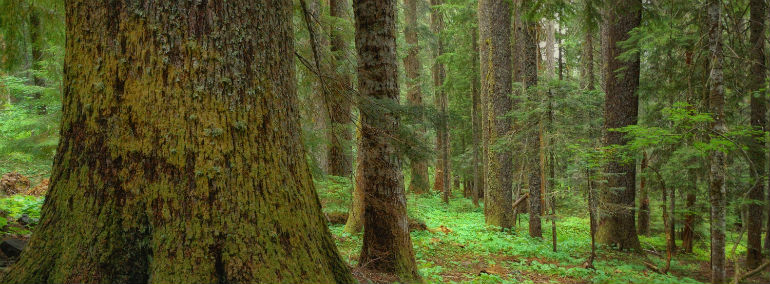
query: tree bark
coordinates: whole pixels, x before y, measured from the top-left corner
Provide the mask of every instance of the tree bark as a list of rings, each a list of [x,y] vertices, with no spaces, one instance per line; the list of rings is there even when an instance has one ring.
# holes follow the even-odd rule
[[[0,280],[4,283],[186,283],[243,282],[355,282],[346,265],[338,255],[314,189],[301,140],[294,78],[292,12],[291,2],[267,0],[214,3],[66,1],[66,47],[61,137],[53,167],[51,187],[43,207],[41,220],[21,258]]]
[[[357,138],[356,138],[359,151],[356,158],[356,162],[354,182],[355,182],[352,195],[351,207],[348,213],[348,217],[344,226],[343,231],[352,234],[360,232],[363,228],[364,204],[363,164],[363,156],[360,151],[362,142],[360,128],[358,128],[357,134]]]
[[[639,198],[640,202],[638,215],[638,233],[641,235],[649,235],[649,228],[650,210],[649,203],[648,190],[646,186],[646,177],[645,175],[648,164],[648,157],[646,152],[643,152],[643,157],[641,163],[641,169],[642,175],[640,176],[639,191]]]
[[[606,37],[604,50],[605,70],[605,89],[606,97],[605,101],[604,146],[624,145],[627,141],[620,132],[609,131],[611,129],[637,124],[638,102],[638,94],[640,63],[638,54],[629,61],[623,61],[617,58],[624,50],[618,43],[629,39],[629,32],[641,24],[641,0],[622,0],[608,6],[606,11],[604,32]],[[626,161],[618,161],[616,157],[606,164],[605,173],[607,182],[600,194],[602,212],[599,217],[597,233],[597,242],[615,246],[621,250],[628,249],[639,250],[640,246],[636,231],[635,216],[635,181],[636,173],[634,164]]]
[[[482,91],[486,91],[487,105],[489,112],[486,120],[488,129],[488,145],[494,145],[510,131],[511,123],[505,116],[511,109],[512,104],[509,96],[512,87],[511,80],[511,50],[510,39],[511,15],[509,2],[502,0],[479,0],[479,25],[482,47]],[[505,228],[512,228],[512,182],[511,175],[512,167],[511,152],[506,149],[488,149],[487,158],[488,169],[486,180],[487,191],[485,195],[485,219],[487,224]]]
[[[324,77],[328,72],[325,60],[327,58],[328,40],[323,34],[320,22],[321,14],[323,8],[320,0],[311,0],[306,7],[308,15],[305,19],[307,28],[310,35],[309,39],[314,59],[316,76],[312,83],[312,93],[310,97],[312,125],[314,133],[320,133],[323,140],[312,153],[316,164],[321,171],[325,174],[329,174],[329,158],[331,138],[330,133],[331,125],[330,116],[332,112],[330,108],[330,96],[329,87]]]
[[[765,40],[765,20],[767,12],[765,0],[750,0],[750,17],[751,69],[748,88],[752,93],[750,100],[750,123],[754,130],[764,131],[767,122],[766,117],[767,108],[765,87],[766,73],[764,48]],[[748,205],[747,236],[747,249],[746,264],[750,270],[761,264],[762,260],[762,231],[764,191],[765,157],[764,144],[760,141],[764,140],[764,133],[753,136],[752,145],[749,149],[751,159],[754,187],[749,190],[748,198],[755,202]]]
[[[397,103],[399,94],[396,49],[396,0],[360,0],[354,2],[354,6],[356,33],[355,38],[358,57],[358,82],[360,95],[366,102],[361,104],[362,122],[361,149],[363,174],[364,210],[364,234],[359,266],[376,271],[395,274],[402,282],[418,281],[420,278],[417,269],[407,223],[406,202],[400,165],[400,159],[392,140],[397,134],[399,126],[399,119],[396,113],[387,108],[381,107],[382,102]]]
[[[405,18],[404,33],[407,46],[407,56],[403,59],[406,76],[407,90],[407,100],[410,106],[420,107],[423,105],[422,92],[420,86],[420,70],[422,67],[419,60],[419,47],[417,35],[417,0],[404,0],[404,14]],[[425,160],[413,160],[410,162],[411,170],[411,180],[408,191],[419,194],[426,193],[430,185],[428,179],[428,169]],[[421,138],[425,132],[421,125],[418,131],[418,136]]]
[[[473,162],[473,179],[472,198],[474,206],[478,207],[480,194],[483,190],[483,185],[484,175],[481,154],[482,150],[481,139],[482,134],[481,125],[481,105],[479,91],[478,56],[479,51],[478,44],[478,31],[474,30],[472,33],[472,43],[474,52],[472,68],[473,68],[471,83],[472,105],[472,120]]]
[[[532,237],[542,238],[542,227],[541,217],[544,208],[543,189],[543,169],[542,146],[543,141],[542,125],[538,115],[536,128],[530,135],[527,144],[527,153],[529,196],[529,235]],[[538,83],[537,70],[537,51],[538,47],[537,38],[537,22],[522,16],[522,20],[523,28],[520,34],[523,54],[522,74],[528,98],[534,107],[538,107],[540,101],[539,92],[536,88]],[[528,9],[532,2],[528,0],[524,0],[522,3],[522,9]]]
[[[450,173],[448,116],[447,118],[448,102],[447,94],[442,88],[445,76],[445,65],[436,59],[444,53],[443,43],[440,34],[443,29],[443,19],[441,14],[437,8],[432,8],[431,19],[431,29],[437,40],[437,45],[433,53],[434,62],[432,68],[432,77],[433,81],[435,102],[439,112],[437,135],[436,141],[437,145],[437,162],[435,170],[436,181],[434,183],[434,190],[442,192],[442,200],[447,204],[451,193],[451,185],[449,181]],[[442,0],[431,0],[431,6],[442,5]]]
[[[347,70],[334,73],[334,80],[328,80],[331,86],[330,103],[329,103],[331,110],[330,115],[329,140],[327,166],[329,174],[339,176],[349,176],[352,171],[352,156],[350,147],[352,138],[352,133],[350,125],[352,121],[351,116],[351,109],[355,96],[352,91],[351,77],[347,71],[348,54],[349,50],[340,29],[332,27],[329,35],[331,46],[330,48],[332,60],[336,70]],[[347,14],[348,0],[329,0],[330,17],[335,17],[343,21],[350,21]]]
[[[689,180],[688,183],[688,189],[686,195],[686,212],[682,232],[682,250],[686,253],[692,253],[693,249],[695,232],[694,233],[695,220],[696,216],[693,212],[696,200],[697,186],[697,174],[695,170],[689,170],[688,175]]]
[[[711,239],[711,277],[712,283],[725,283],[725,216],[726,190],[725,186],[726,164],[726,156],[722,151],[712,150],[709,154],[709,195],[711,207],[710,235]],[[710,67],[710,92],[709,101],[710,111],[714,117],[710,125],[711,139],[720,139],[726,131],[725,118],[724,114],[725,94],[723,83],[722,63],[723,59],[720,22],[721,14],[721,0],[708,0],[709,35]]]

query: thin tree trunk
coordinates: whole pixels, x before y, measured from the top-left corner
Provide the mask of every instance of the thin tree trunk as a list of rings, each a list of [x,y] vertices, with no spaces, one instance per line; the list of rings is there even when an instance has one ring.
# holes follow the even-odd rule
[[[473,69],[471,82],[472,104],[472,129],[473,151],[473,190],[472,188],[473,202],[474,206],[478,207],[480,194],[483,192],[483,168],[481,154],[482,149],[481,140],[482,133],[481,124],[481,105],[479,93],[478,56],[478,31],[474,30],[472,33],[472,42],[474,53],[472,67]]]
[[[608,6],[604,30],[606,38],[604,50],[605,70],[605,91],[606,95],[605,104],[604,140],[605,146],[614,145],[622,145],[627,142],[623,133],[610,131],[611,129],[637,124],[638,102],[637,90],[639,85],[640,62],[638,53],[629,62],[617,58],[624,50],[618,43],[628,39],[632,30],[641,24],[641,0],[622,0]],[[640,245],[637,235],[635,220],[635,182],[636,173],[635,164],[621,161],[617,161],[617,157],[608,162],[605,171],[607,181],[600,193],[602,212],[599,216],[597,235],[597,242],[615,246],[621,250],[627,249],[640,250]]]
[[[638,215],[638,233],[641,235],[648,235],[649,231],[650,209],[649,204],[648,189],[646,185],[646,181],[647,179],[645,175],[648,165],[648,157],[646,151],[645,151],[642,158],[640,170],[642,174],[640,177],[639,192],[639,198],[640,202]]]
[[[586,267],[590,268],[594,268],[593,263],[596,257],[596,245],[595,239],[597,224],[597,198],[593,188],[592,173],[593,169],[587,166],[586,170],[586,174],[588,197],[588,203],[590,226],[591,248],[591,253],[587,262]]]
[[[541,217],[543,210],[543,177],[542,140],[542,125],[538,115],[536,131],[529,136],[527,146],[528,150],[526,154],[528,167],[529,201],[530,206],[529,211],[529,235],[533,237],[542,238]],[[534,107],[538,107],[540,101],[539,92],[536,88],[538,83],[537,72],[537,23],[532,20],[525,17],[521,19],[523,24],[521,37],[523,52],[523,58],[522,73],[525,86],[527,90],[527,96]],[[528,9],[532,3],[530,0],[524,0],[521,8]]]
[[[351,76],[346,67],[348,60],[348,48],[341,30],[332,27],[329,34],[331,55],[336,70],[345,70],[334,74],[336,80],[328,80],[333,87],[330,96],[331,101],[330,106],[331,110],[330,115],[329,135],[330,143],[328,147],[328,153],[327,166],[329,174],[339,176],[349,176],[352,171],[352,155],[351,150],[352,136],[351,125],[352,120],[351,108],[354,101],[354,96],[350,90],[352,90]],[[329,0],[329,4],[330,16],[342,21],[349,21],[349,17],[346,13],[349,5],[347,0]]]
[[[404,14],[405,18],[404,33],[407,46],[407,56],[403,59],[406,76],[407,90],[407,100],[410,106],[420,107],[423,105],[422,92],[420,86],[420,70],[422,67],[419,60],[419,47],[417,33],[418,24],[417,23],[417,0],[404,0]],[[410,162],[411,168],[411,180],[408,191],[419,194],[428,192],[429,185],[428,176],[428,169],[426,161],[422,160],[413,160]],[[418,136],[422,138],[424,131],[423,127],[419,125]]]
[[[437,135],[437,162],[435,170],[436,181],[434,183],[434,190],[442,192],[442,200],[447,204],[451,194],[449,152],[449,136],[447,110],[448,110],[448,99],[447,94],[443,89],[443,84],[445,76],[445,67],[443,63],[438,62],[438,57],[444,54],[444,50],[443,43],[440,35],[443,30],[443,18],[438,8],[434,7],[442,4],[442,0],[431,0],[432,9],[431,18],[431,29],[434,35],[437,39],[437,45],[433,53],[434,62],[432,68],[432,77],[433,81],[435,102],[439,112]]]
[[[494,145],[510,131],[511,123],[505,116],[511,109],[512,104],[509,96],[512,87],[511,80],[511,59],[510,30],[511,24],[510,3],[504,0],[480,0],[479,5],[479,25],[482,47],[482,90],[486,92],[487,104],[489,112],[486,122],[488,123],[488,145]],[[512,227],[512,184],[511,173],[512,169],[511,152],[506,149],[489,149],[487,157],[488,170],[486,180],[487,191],[485,195],[485,219],[487,224],[505,228]]]
[[[323,141],[317,145],[318,148],[312,151],[312,155],[318,168],[325,174],[329,173],[329,169],[330,135],[330,116],[331,112],[330,108],[329,89],[324,79],[324,74],[328,73],[324,60],[326,57],[326,50],[328,43],[322,32],[322,28],[320,24],[320,14],[322,9],[320,0],[311,0],[306,7],[307,18],[305,19],[308,30],[311,35],[309,40],[314,58],[315,67],[317,74],[317,78],[312,83],[311,108],[312,125],[314,133],[322,133]]]
[[[353,181],[355,181],[352,196],[351,207],[348,213],[348,216],[343,231],[352,234],[360,232],[363,228],[364,204],[363,162],[363,155],[361,155],[361,128],[357,128],[358,130],[356,135],[358,154],[356,158],[355,176]]]
[[[361,149],[363,173],[364,213],[364,234],[359,266],[378,272],[395,274],[401,282],[420,281],[420,275],[418,274],[408,227],[406,211],[406,199],[400,165],[400,159],[392,140],[396,137],[399,126],[399,118],[394,111],[381,106],[381,100],[397,104],[399,95],[396,48],[396,0],[360,0],[354,2],[356,33],[355,38],[358,55],[358,77],[359,91],[364,101],[361,106],[362,120]]]
[[[751,111],[750,116],[751,126],[756,130],[764,131],[767,122],[766,117],[767,108],[765,87],[766,73],[764,48],[765,42],[765,20],[767,15],[766,0],[750,0],[750,21],[751,69],[748,88],[752,93],[750,100]],[[762,218],[764,214],[764,206],[760,203],[764,201],[765,156],[764,145],[760,142],[764,137],[764,132],[752,138],[753,145],[749,149],[749,154],[751,158],[751,172],[755,186],[749,190],[748,198],[756,202],[748,205],[747,236],[747,249],[746,264],[749,269],[754,269],[762,263]]]
[[[709,175],[709,195],[711,207],[711,277],[712,283],[725,283],[725,216],[726,190],[725,185],[726,163],[726,156],[722,151],[712,150],[709,155],[710,170]],[[720,22],[721,0],[708,0],[709,46],[711,67],[710,72],[710,86],[709,106],[714,119],[710,126],[712,139],[720,139],[726,131],[724,112],[725,96],[723,81],[722,63],[723,59]]]
[[[41,221],[18,262],[2,276],[1,283],[213,283],[286,282],[351,283],[355,281],[339,255],[324,218],[313,185],[301,140],[294,71],[294,54],[291,1],[233,1],[225,3],[149,2],[139,5],[125,1],[66,1],[66,47],[61,137],[52,170],[51,188],[43,206]],[[211,60],[211,54],[219,54],[218,60]],[[162,48],[149,43],[163,43]]]

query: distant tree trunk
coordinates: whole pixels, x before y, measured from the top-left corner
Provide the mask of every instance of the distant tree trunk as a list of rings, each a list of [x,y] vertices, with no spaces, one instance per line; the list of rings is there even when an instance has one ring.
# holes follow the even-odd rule
[[[399,95],[396,48],[396,0],[360,0],[354,2],[355,23],[356,31],[355,39],[358,56],[358,81],[360,94],[365,103],[361,103],[362,127],[360,155],[362,155],[364,204],[364,235],[359,265],[375,271],[395,274],[401,282],[419,281],[420,277],[417,269],[407,222],[405,194],[398,153],[391,140],[396,136],[399,126],[399,118],[392,110],[382,107],[382,100],[397,104]]]
[[[355,97],[351,91],[352,89],[351,77],[348,72],[344,71],[334,74],[334,80],[328,80],[332,88],[332,93],[330,97],[330,106],[331,110],[330,117],[329,137],[330,141],[327,163],[328,173],[332,175],[341,176],[349,176],[352,171],[352,156],[350,147],[352,138],[352,133],[350,125],[352,121],[351,116],[351,107]],[[330,31],[331,53],[335,68],[333,69],[338,69],[348,70],[344,67],[348,63],[348,48],[341,31],[333,27]],[[348,0],[329,0],[330,16],[338,18],[344,21],[349,21],[347,14]]]
[[[484,210],[485,220],[490,208],[487,203],[487,198],[489,190],[488,178],[489,174],[489,117],[490,107],[489,100],[490,84],[487,78],[491,65],[488,45],[488,41],[490,37],[490,28],[482,28],[482,22],[489,26],[487,8],[479,1],[477,10],[478,30],[478,40],[477,40],[479,51],[479,80],[480,100],[479,111],[480,115],[481,147],[481,182],[480,193],[484,198]]]
[[[596,245],[595,238],[597,226],[597,197],[594,190],[593,185],[593,180],[592,175],[593,169],[587,166],[586,171],[586,175],[588,198],[588,203],[590,227],[591,247],[591,253],[587,262],[587,267],[593,268],[593,262],[596,257]]]
[[[361,128],[356,128],[358,129],[356,137],[358,153],[356,160],[354,183],[351,205],[345,225],[343,229],[346,232],[352,234],[360,232],[363,228],[364,205],[363,172],[363,155],[361,155]]]
[[[437,58],[444,53],[442,40],[440,34],[443,30],[443,19],[441,14],[437,8],[433,8],[431,15],[431,29],[437,40],[437,45],[433,53],[434,62],[432,68],[432,72],[435,102],[439,112],[437,135],[437,160],[434,187],[436,191],[443,192],[442,199],[447,204],[451,193],[451,185],[449,182],[450,173],[448,116],[447,118],[448,100],[447,94],[443,89],[443,83],[445,76],[445,69],[444,64],[437,61]],[[431,6],[442,5],[442,0],[431,0]]]
[[[595,90],[594,60],[593,55],[594,52],[593,47],[593,32],[586,32],[584,37],[583,48],[584,48],[583,53],[583,73],[581,77],[581,87],[587,90]]]
[[[649,234],[649,226],[650,210],[649,203],[648,190],[646,186],[646,178],[645,174],[648,166],[648,156],[645,150],[641,163],[641,168],[640,170],[642,174],[640,177],[639,192],[639,198],[640,202],[638,215],[638,233],[641,235],[645,235]]]
[[[542,125],[538,118],[534,132],[529,135],[527,146],[527,153],[529,196],[529,235],[533,237],[542,238],[541,217],[543,210],[543,179],[542,138]],[[523,15],[522,21],[523,27],[521,35],[520,33],[523,55],[522,73],[529,100],[537,108],[540,101],[539,92],[536,88],[538,83],[537,70],[537,22]],[[531,0],[523,0],[521,8],[528,9],[531,4]]]
[[[605,146],[617,144],[622,145],[627,142],[623,133],[610,131],[611,129],[637,124],[638,102],[638,94],[640,63],[638,54],[629,61],[621,61],[618,57],[624,50],[618,43],[628,39],[630,31],[639,25],[641,21],[641,0],[622,0],[608,6],[604,30],[606,38],[604,52],[605,68],[605,107],[604,142]],[[607,182],[600,194],[601,205],[603,209],[599,217],[597,236],[597,242],[615,246],[619,249],[640,249],[640,244],[637,236],[634,211],[635,201],[635,164],[613,159],[605,167]]]
[[[481,140],[482,133],[481,126],[481,117],[480,112],[482,108],[479,95],[478,53],[479,53],[478,42],[478,31],[474,30],[472,33],[472,42],[474,53],[472,67],[473,69],[471,82],[472,106],[472,129],[473,151],[473,190],[472,188],[473,202],[474,206],[478,207],[480,194],[483,190],[483,180],[484,175],[481,154],[482,149]]]
[[[682,250],[686,253],[692,253],[692,250],[695,237],[695,214],[687,213],[684,218],[684,228],[682,228]],[[686,201],[685,205],[688,210],[692,210],[695,205],[695,198],[696,196],[694,191],[687,193]]]
[[[407,100],[410,105],[418,107],[423,106],[422,92],[420,86],[420,70],[422,67],[419,60],[419,47],[417,35],[417,0],[404,0],[404,14],[405,18],[404,33],[407,46],[407,55],[404,59],[404,67],[406,75],[407,90]],[[411,166],[411,180],[408,191],[419,194],[426,193],[430,185],[428,179],[428,169],[425,160],[412,160],[410,164]],[[418,136],[422,138],[424,131],[423,127],[419,126]]]
[[[752,129],[764,131],[767,121],[765,116],[767,110],[765,86],[766,74],[764,46],[765,42],[765,20],[767,12],[765,0],[750,0],[750,18],[751,68],[748,88],[752,93],[750,100],[751,113],[750,117]],[[749,149],[752,167],[751,171],[753,177],[754,185],[747,197],[757,203],[748,204],[747,237],[747,249],[746,264],[749,269],[753,269],[759,266],[762,260],[762,226],[764,206],[761,204],[764,200],[765,155],[764,144],[760,142],[764,137],[764,133],[755,135],[752,140],[753,144]]]
[[[326,57],[326,49],[328,46],[328,42],[321,32],[322,28],[320,24],[320,15],[323,8],[320,0],[311,0],[306,8],[309,18],[306,23],[309,32],[313,35],[309,39],[315,62],[316,80],[312,81],[311,110],[312,128],[314,133],[321,133],[323,138],[322,143],[317,144],[317,149],[311,153],[319,169],[325,174],[329,173],[329,168],[330,138],[330,99],[329,88],[323,76],[328,72],[324,60]]]
[[[511,123],[505,116],[511,109],[512,104],[509,96],[512,87],[511,80],[511,57],[510,32],[511,22],[510,3],[504,0],[479,0],[479,24],[482,45],[482,86],[482,90],[486,92],[487,104],[490,112],[487,117],[488,129],[488,145],[494,145],[510,131]],[[511,152],[506,149],[489,149],[488,154],[488,170],[485,183],[488,188],[485,194],[485,219],[487,224],[509,229],[513,225],[512,214],[512,167]]]
[[[709,195],[711,207],[711,271],[712,283],[725,283],[725,216],[726,190],[725,185],[726,163],[726,156],[722,151],[712,150],[709,155],[710,170],[709,175]],[[725,94],[723,83],[722,63],[723,59],[720,22],[721,0],[708,0],[709,46],[711,67],[710,72],[710,87],[709,106],[714,119],[710,126],[711,138],[717,139],[726,132],[724,112]]]
[[[348,268],[339,255],[320,208],[301,141],[294,72],[292,4],[286,1],[237,1],[224,3],[160,2],[135,3],[91,1],[87,3],[66,0],[66,47],[61,137],[53,167],[51,187],[42,210],[42,217],[19,261],[0,279],[1,283],[120,283],[355,282]]]

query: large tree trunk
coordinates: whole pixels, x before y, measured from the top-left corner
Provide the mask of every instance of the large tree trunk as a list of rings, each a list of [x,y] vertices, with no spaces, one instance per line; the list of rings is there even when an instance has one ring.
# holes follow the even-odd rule
[[[725,185],[726,165],[726,156],[723,151],[713,150],[709,154],[709,195],[711,207],[710,233],[711,241],[711,271],[712,283],[725,283],[725,219],[726,189]],[[710,126],[711,138],[719,140],[726,131],[725,118],[724,114],[725,94],[723,83],[722,63],[723,59],[720,22],[721,0],[709,0],[708,4],[709,36],[709,46],[711,67],[710,72],[710,87],[709,106],[714,119]]]
[[[348,48],[341,30],[336,28],[332,27],[330,31],[331,55],[336,70],[345,70],[334,74],[334,80],[326,80],[331,88],[331,93],[329,97],[329,105],[331,109],[329,115],[330,119],[329,136],[330,142],[328,147],[327,166],[329,174],[339,176],[350,176],[352,169],[351,161],[352,161],[351,147],[352,133],[350,125],[351,121],[351,109],[355,96],[352,90],[351,76],[347,71],[346,65],[348,65]],[[329,4],[330,16],[338,18],[343,21],[349,21],[347,14],[348,0],[329,0]]]
[[[629,38],[629,32],[641,23],[641,0],[622,0],[608,6],[605,17],[606,46],[604,50],[605,70],[605,89],[606,97],[605,102],[604,145],[623,145],[627,142],[623,133],[610,131],[610,129],[637,124],[638,102],[637,92],[639,83],[640,62],[638,54],[628,62],[617,58],[624,50],[619,44]],[[607,182],[600,194],[602,212],[599,217],[598,228],[596,237],[598,242],[615,246],[619,249],[640,249],[640,244],[637,236],[635,220],[635,164],[613,159],[606,165],[605,172]]]
[[[375,271],[395,274],[403,283],[420,279],[417,269],[407,223],[406,202],[400,165],[400,159],[392,140],[397,134],[399,126],[399,118],[393,110],[381,106],[383,101],[397,104],[399,94],[396,49],[396,0],[360,0],[354,2],[356,33],[355,38],[358,57],[358,77],[359,91],[364,102],[361,103],[362,123],[361,147],[359,151],[362,156],[364,204],[364,236],[359,265]]]
[[[643,152],[643,155],[640,168],[641,173],[639,187],[639,198],[640,202],[638,214],[638,233],[641,235],[645,235],[649,234],[650,209],[649,202],[648,189],[646,185],[647,179],[645,175],[648,164],[648,157],[646,152]]]
[[[472,68],[473,68],[471,83],[472,105],[472,121],[473,161],[473,171],[472,196],[473,204],[478,207],[480,193],[483,192],[483,168],[481,156],[481,134],[481,117],[480,113],[481,109],[479,93],[478,55],[478,33],[475,29],[472,33],[472,43],[474,52]]]
[[[502,0],[479,0],[479,25],[482,47],[482,91],[486,92],[487,106],[490,112],[487,116],[488,138],[488,145],[494,145],[510,131],[511,123],[505,116],[511,109],[512,104],[509,96],[512,87],[511,80],[511,50],[510,39],[511,15],[509,2]],[[485,195],[485,219],[487,224],[509,229],[513,225],[512,214],[512,189],[511,185],[512,163],[510,150],[504,149],[489,150],[488,149],[488,169],[486,180],[487,191]]]
[[[440,35],[443,29],[443,19],[440,12],[437,8],[433,8],[431,15],[431,29],[437,40],[437,45],[434,50],[433,55],[434,62],[432,68],[432,75],[434,90],[434,99],[439,112],[437,135],[436,141],[437,147],[437,161],[435,169],[435,175],[434,190],[441,192],[443,201],[447,204],[451,191],[451,185],[449,182],[450,173],[449,152],[449,135],[447,114],[448,104],[448,99],[447,94],[443,89],[443,83],[445,76],[445,69],[444,64],[437,61],[437,58],[443,54],[443,44]],[[431,6],[441,5],[441,0],[431,0]]]
[[[419,107],[423,105],[422,98],[422,94],[420,86],[420,70],[422,67],[419,60],[419,47],[417,35],[417,11],[416,13],[417,0],[404,0],[404,14],[405,18],[404,33],[407,46],[407,55],[404,59],[404,67],[406,75],[407,91],[407,100],[410,105]],[[429,187],[427,163],[423,160],[411,160],[411,181],[409,187],[410,192],[421,194],[427,192]],[[418,132],[420,138],[425,131],[421,125]]]
[[[766,104],[765,88],[766,73],[764,47],[765,43],[765,27],[764,23],[767,11],[766,6],[766,1],[760,0],[750,0],[750,27],[751,33],[750,37],[751,49],[751,69],[748,89],[753,92],[750,99],[751,115],[750,113],[751,126],[756,130],[763,130],[767,122],[765,117],[767,109]],[[764,146],[761,142],[764,137],[764,133],[755,135],[752,141],[753,145],[749,149],[752,165],[752,173],[754,186],[748,195],[749,199],[756,201],[748,206],[747,235],[747,251],[746,264],[750,270],[760,265],[762,258],[761,247],[762,224],[764,212],[763,208],[764,194],[765,155]]]
[[[542,139],[542,126],[538,118],[537,125],[534,127],[527,140],[527,152],[526,150],[528,168],[529,202],[529,235],[532,237],[542,238],[541,217],[543,210],[543,178]],[[537,71],[538,54],[537,53],[538,46],[537,39],[537,22],[525,17],[520,20],[522,20],[522,29],[520,35],[521,45],[523,54],[522,73],[525,87],[527,88],[527,95],[532,105],[538,106],[540,101],[539,95],[540,91],[536,90],[538,82]],[[521,9],[529,9],[531,4],[530,0],[523,0]]]
[[[355,282],[339,255],[326,225],[314,188],[301,142],[294,78],[292,12],[290,1],[237,1],[233,3],[155,2],[137,3],[90,1],[86,3],[66,1],[66,50],[61,139],[53,167],[51,188],[42,210],[42,219],[18,263],[3,276],[2,283],[164,283],[265,282]]]

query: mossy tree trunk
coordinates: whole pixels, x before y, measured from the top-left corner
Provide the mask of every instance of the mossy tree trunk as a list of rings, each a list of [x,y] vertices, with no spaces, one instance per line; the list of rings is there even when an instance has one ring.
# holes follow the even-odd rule
[[[750,0],[750,17],[751,69],[749,81],[749,89],[752,93],[750,100],[750,123],[754,130],[764,131],[767,121],[766,117],[767,101],[765,88],[766,74],[764,45],[765,47],[765,20],[767,16],[766,0]],[[752,165],[752,175],[755,187],[751,188],[748,197],[755,202],[748,205],[747,235],[747,249],[746,264],[750,270],[760,265],[762,260],[762,224],[764,212],[762,203],[765,199],[764,188],[766,154],[763,142],[764,133],[758,134],[752,140],[753,144],[749,149]]]
[[[356,138],[359,151],[357,156],[354,177],[354,186],[352,196],[351,207],[348,213],[348,217],[345,225],[343,229],[346,232],[351,234],[360,232],[363,228],[364,205],[363,176],[363,156],[360,151],[361,147],[361,128],[358,128]]]
[[[359,0],[354,2],[354,8],[356,32],[355,38],[358,57],[358,77],[359,91],[363,101],[360,105],[362,117],[361,122],[361,146],[358,153],[362,155],[364,206],[364,228],[363,245],[359,262],[360,266],[376,271],[395,274],[402,282],[418,281],[420,277],[418,273],[407,223],[406,202],[399,155],[392,140],[396,137],[399,126],[399,116],[386,106],[398,103],[399,93],[396,48],[396,0]]]
[[[406,75],[407,93],[407,101],[412,106],[421,107],[423,103],[422,93],[420,85],[420,71],[422,67],[419,60],[419,51],[420,51],[417,34],[418,25],[417,20],[417,0],[404,0],[404,14],[405,18],[404,33],[407,46],[407,55],[404,59],[404,67]],[[409,187],[409,191],[417,194],[427,193],[430,185],[428,179],[428,170],[426,160],[415,159],[410,162],[411,170],[411,181]],[[426,130],[420,125],[418,129],[418,135],[421,139]]]
[[[53,167],[50,190],[42,210],[42,218],[20,260],[3,276],[2,283],[203,283],[226,282],[355,282],[346,265],[340,258],[324,218],[312,182],[301,141],[294,78],[292,12],[290,1],[187,2],[66,1],[67,35],[61,138]]]
[[[711,277],[712,283],[726,283],[725,266],[725,241],[726,187],[725,183],[726,169],[726,156],[724,152],[717,150],[712,150],[709,154],[709,185],[710,213]],[[722,68],[723,55],[721,33],[721,0],[708,0],[708,27],[710,62],[709,89],[709,107],[714,119],[710,124],[710,139],[722,139],[722,135],[727,131],[724,111],[725,99],[724,80]]]
[[[529,206],[529,234],[533,237],[542,238],[541,216],[543,212],[543,177],[543,146],[542,124],[538,117],[536,124],[529,133],[526,146],[528,151],[526,151],[528,168]],[[537,22],[529,17],[526,12],[522,13],[522,29],[520,34],[521,45],[523,54],[522,65],[522,72],[524,84],[530,104],[535,108],[539,107],[540,101],[540,91],[536,89],[538,82],[538,59]],[[528,0],[523,0],[521,8],[525,11],[531,8],[532,2]],[[546,71],[551,72],[554,70],[550,69]]]
[[[510,3],[503,0],[479,0],[479,26],[481,39],[482,58],[482,91],[486,92],[486,102],[489,113],[486,119],[488,133],[487,137],[489,146],[495,145],[501,139],[511,130],[511,122],[505,115],[511,110],[512,104],[509,96],[512,89],[512,81],[511,46],[510,42],[511,30],[511,16]],[[485,195],[485,219],[487,224],[509,229],[513,225],[512,202],[512,166],[511,151],[498,146],[503,149],[489,149],[487,155],[488,170],[486,180],[487,191]]]
[[[630,32],[641,23],[641,0],[622,0],[606,7],[604,29],[606,38],[604,44],[605,79],[604,140],[604,145],[623,145],[627,142],[622,133],[609,130],[636,124],[638,111],[638,94],[640,63],[638,54],[628,61],[622,60],[617,57],[626,50],[619,43],[627,40],[630,36]],[[619,157],[613,157],[605,167],[605,174],[607,181],[600,193],[601,212],[599,219],[596,238],[598,242],[615,246],[619,249],[641,249],[637,234],[635,220],[636,171],[634,163],[629,161],[621,161]]]

